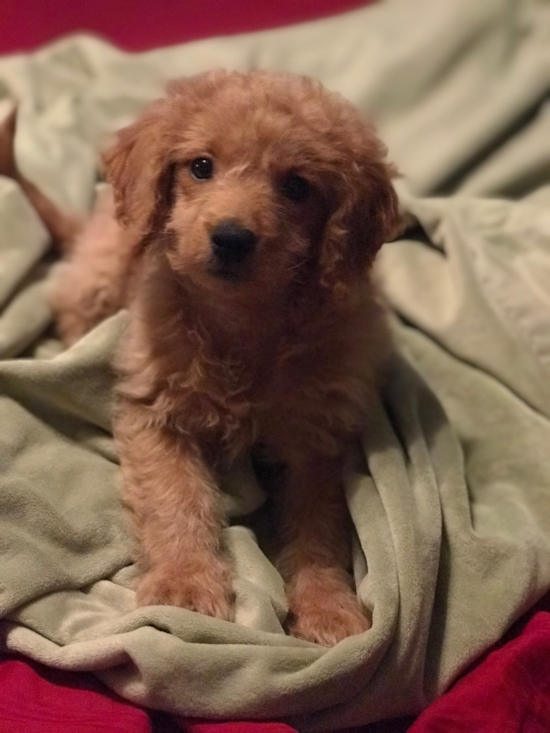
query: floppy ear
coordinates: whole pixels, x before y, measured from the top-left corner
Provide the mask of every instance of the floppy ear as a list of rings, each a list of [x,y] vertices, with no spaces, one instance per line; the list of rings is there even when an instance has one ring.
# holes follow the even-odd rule
[[[364,137],[359,146],[349,152],[349,159],[341,162],[336,181],[336,205],[329,217],[325,228],[320,254],[321,279],[328,288],[344,290],[363,275],[370,266],[383,243],[394,238],[401,228],[398,200],[391,179],[397,175],[396,169],[385,161],[386,150],[369,128],[365,128]]]
[[[108,181],[112,184],[115,203],[117,220],[125,227],[130,227],[143,237],[162,227],[172,204],[172,183],[174,166],[170,159],[170,148],[165,128],[167,113],[167,100],[160,100],[150,105],[136,122],[121,130],[113,147],[104,154],[103,159]]]

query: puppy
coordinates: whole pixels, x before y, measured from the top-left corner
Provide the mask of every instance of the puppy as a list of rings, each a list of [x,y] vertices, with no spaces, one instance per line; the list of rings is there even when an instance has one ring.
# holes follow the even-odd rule
[[[399,216],[385,149],[350,104],[310,79],[260,72],[243,74],[218,71],[171,83],[164,98],[151,104],[134,124],[122,130],[103,160],[114,195],[106,194],[75,241],[53,289],[51,301],[61,335],[68,345],[124,305],[130,309],[129,325],[118,355],[119,385],[114,431],[121,459],[125,499],[132,511],[144,569],[136,591],[139,604],[169,604],[228,620],[233,619],[231,565],[223,546],[224,519],[219,508],[218,477],[242,452],[259,445],[265,457],[285,463],[285,478],[276,495],[280,551],[276,563],[287,585],[290,631],[296,636],[328,646],[370,627],[355,593],[351,574],[351,524],[341,484],[343,453],[347,442],[362,428],[388,346],[387,330],[368,273],[379,247],[396,233]]]

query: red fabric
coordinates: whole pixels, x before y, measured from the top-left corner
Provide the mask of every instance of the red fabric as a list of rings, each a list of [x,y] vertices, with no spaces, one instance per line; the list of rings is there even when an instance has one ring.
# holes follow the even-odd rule
[[[369,0],[258,0],[153,0],[49,0],[0,0],[0,53],[32,49],[60,36],[77,31],[87,31],[100,35],[126,50],[138,51],[216,35],[231,34],[288,25],[340,13],[368,4]]]
[[[0,733],[152,733],[151,722],[148,713],[114,696],[90,674],[62,672],[18,659],[3,658],[0,662]]]
[[[514,627],[498,647],[490,652],[447,693],[429,707],[409,729],[406,721],[390,721],[356,730],[355,733],[403,733],[408,727],[410,733],[548,733],[550,729],[550,611],[536,611],[527,622],[523,621]],[[147,712],[120,699],[89,674],[62,672],[20,659],[6,658],[0,660],[0,733],[151,733],[155,730],[169,731],[172,727],[153,727]],[[275,722],[198,722],[179,718],[178,727],[188,733],[296,733],[290,726]]]
[[[548,733],[550,729],[550,612],[538,612],[527,623],[518,637],[489,653],[480,664],[467,674],[446,694],[432,704],[411,727],[409,733]]]
[[[186,733],[297,733],[294,728],[282,723],[271,722],[191,722],[183,719],[179,719],[180,725]]]
[[[155,714],[152,719],[148,712],[121,699],[105,687],[92,674],[67,672],[49,668],[21,658],[2,657],[0,661],[0,733],[173,733],[177,730],[183,730],[187,733],[297,733],[294,729],[282,723],[260,722],[203,722],[175,718],[172,726],[168,717]]]

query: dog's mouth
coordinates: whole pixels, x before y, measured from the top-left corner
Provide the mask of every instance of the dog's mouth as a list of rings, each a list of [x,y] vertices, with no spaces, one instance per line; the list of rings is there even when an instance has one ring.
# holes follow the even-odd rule
[[[250,268],[248,263],[240,262],[228,262],[220,261],[218,258],[212,257],[207,266],[208,274],[216,278],[217,279],[236,284],[245,280],[249,272]]]

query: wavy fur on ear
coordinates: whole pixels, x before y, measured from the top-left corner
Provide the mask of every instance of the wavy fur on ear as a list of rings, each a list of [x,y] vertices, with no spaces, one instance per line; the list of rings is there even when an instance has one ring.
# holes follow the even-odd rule
[[[171,204],[171,183],[173,167],[170,160],[170,141],[165,130],[167,101],[163,99],[152,103],[137,121],[120,131],[116,143],[102,156],[108,180],[112,185],[117,219],[122,226],[131,228],[142,238],[158,228],[165,219]]]
[[[172,203],[172,186],[178,146],[185,133],[185,126],[193,117],[196,110],[204,107],[203,95],[211,93],[228,74],[223,71],[215,71],[208,74],[194,76],[169,82],[166,89],[166,96],[150,104],[136,121],[119,132],[116,143],[102,155],[107,179],[113,186],[116,216],[122,226],[133,230],[137,237],[143,238],[155,231],[159,231],[166,220]],[[175,118],[178,124],[174,125]]]
[[[401,224],[397,197],[391,179],[397,175],[395,168],[385,160],[387,148],[376,138],[373,129],[365,124],[355,137],[349,141],[349,148],[341,153],[340,170],[336,188],[338,193],[336,205],[329,217],[324,231],[319,260],[322,281],[328,288],[346,290],[348,286],[362,278],[383,243],[392,239],[398,234]]]

